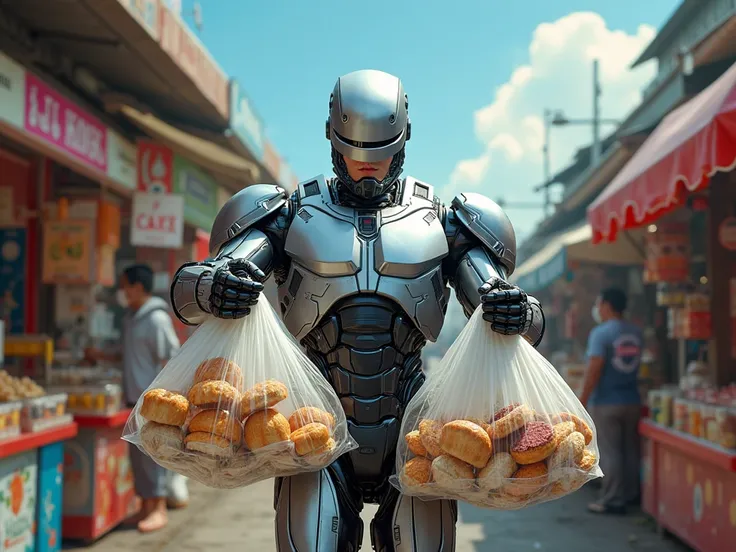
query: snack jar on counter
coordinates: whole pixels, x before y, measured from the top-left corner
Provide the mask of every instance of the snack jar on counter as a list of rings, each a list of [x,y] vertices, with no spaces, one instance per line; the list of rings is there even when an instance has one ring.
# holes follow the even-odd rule
[[[715,410],[715,418],[718,429],[719,444],[724,448],[733,450],[736,449],[736,407],[728,406],[718,406]]]
[[[54,427],[70,423],[73,419],[66,411],[67,395],[64,393],[58,393],[24,400],[21,412],[21,425],[22,431],[27,433],[45,430]]]
[[[693,437],[702,438],[702,411],[700,402],[693,400],[687,401],[688,415],[688,431]]]
[[[719,437],[718,426],[716,420],[716,405],[711,403],[701,403],[700,407],[701,409],[701,425],[700,435],[703,439],[716,444],[719,442]]]
[[[78,415],[101,416],[105,416],[114,414],[120,411],[122,407],[122,391],[120,386],[116,384],[104,384],[100,385],[90,385],[67,388],[68,398],[67,408],[70,412]]]
[[[21,401],[0,402],[0,440],[8,439],[15,437],[21,433],[21,426],[20,422],[22,403]]]
[[[678,397],[674,399],[673,410],[673,427],[675,430],[687,433],[689,425],[688,423],[689,415],[689,402],[686,398]]]

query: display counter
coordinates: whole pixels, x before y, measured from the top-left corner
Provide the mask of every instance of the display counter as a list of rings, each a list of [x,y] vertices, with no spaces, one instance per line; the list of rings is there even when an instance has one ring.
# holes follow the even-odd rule
[[[699,552],[721,552],[729,549],[729,543],[736,543],[736,451],[731,451],[681,432],[657,424],[650,420],[641,420],[640,433],[643,439],[644,465],[642,483],[642,508],[655,519],[660,527],[669,531]]]
[[[131,410],[123,410],[110,415],[88,416],[74,416],[80,431],[76,438],[66,443],[64,474],[65,484],[62,532],[64,539],[92,541],[102,536],[136,513],[137,506],[128,452],[128,443],[121,439],[123,429]]]
[[[76,437],[78,429],[76,423],[70,423],[38,432],[26,433],[0,441],[0,552],[25,551],[47,552],[61,550],[61,511],[63,456],[63,441]]]

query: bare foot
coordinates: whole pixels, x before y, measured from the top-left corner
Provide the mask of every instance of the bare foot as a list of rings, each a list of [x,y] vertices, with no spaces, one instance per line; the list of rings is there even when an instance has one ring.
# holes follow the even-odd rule
[[[166,510],[156,509],[150,513],[138,523],[138,530],[142,533],[148,533],[161,530],[167,526],[168,522],[168,515]]]

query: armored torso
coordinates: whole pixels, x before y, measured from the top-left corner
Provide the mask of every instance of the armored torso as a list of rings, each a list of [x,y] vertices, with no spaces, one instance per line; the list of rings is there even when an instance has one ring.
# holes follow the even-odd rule
[[[447,238],[434,200],[432,187],[410,178],[403,182],[393,205],[373,210],[365,210],[336,204],[333,184],[321,177],[299,185],[295,206],[296,211],[286,234],[284,253],[289,262],[288,275],[279,288],[279,298],[284,321],[288,329],[305,347],[310,357],[333,385],[345,409],[351,433],[361,446],[350,454],[353,469],[367,501],[379,493],[392,469],[402,409],[422,382],[420,353],[427,340],[436,340],[442,327],[449,293],[442,272],[442,261],[448,254]]]

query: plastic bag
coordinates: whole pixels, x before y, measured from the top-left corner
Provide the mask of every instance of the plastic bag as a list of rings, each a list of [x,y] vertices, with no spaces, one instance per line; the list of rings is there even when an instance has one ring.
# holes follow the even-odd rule
[[[576,490],[590,480],[601,476],[595,427],[590,417],[573,392],[553,367],[522,337],[497,335],[483,319],[480,306],[437,367],[430,372],[424,384],[408,405],[403,419],[396,459],[396,474],[390,481],[404,494],[429,499],[443,498],[464,501],[480,507],[504,510],[513,510],[559,498]]]
[[[261,296],[249,316],[239,320],[223,320],[212,317],[203,323],[184,344],[175,357],[170,360],[138,401],[126,424],[123,438],[137,446],[162,466],[212,487],[233,488],[245,486],[268,478],[293,475],[326,467],[341,455],[358,446],[348,432],[344,412],[337,396],[324,377],[305,355],[280,321],[266,298]]]

